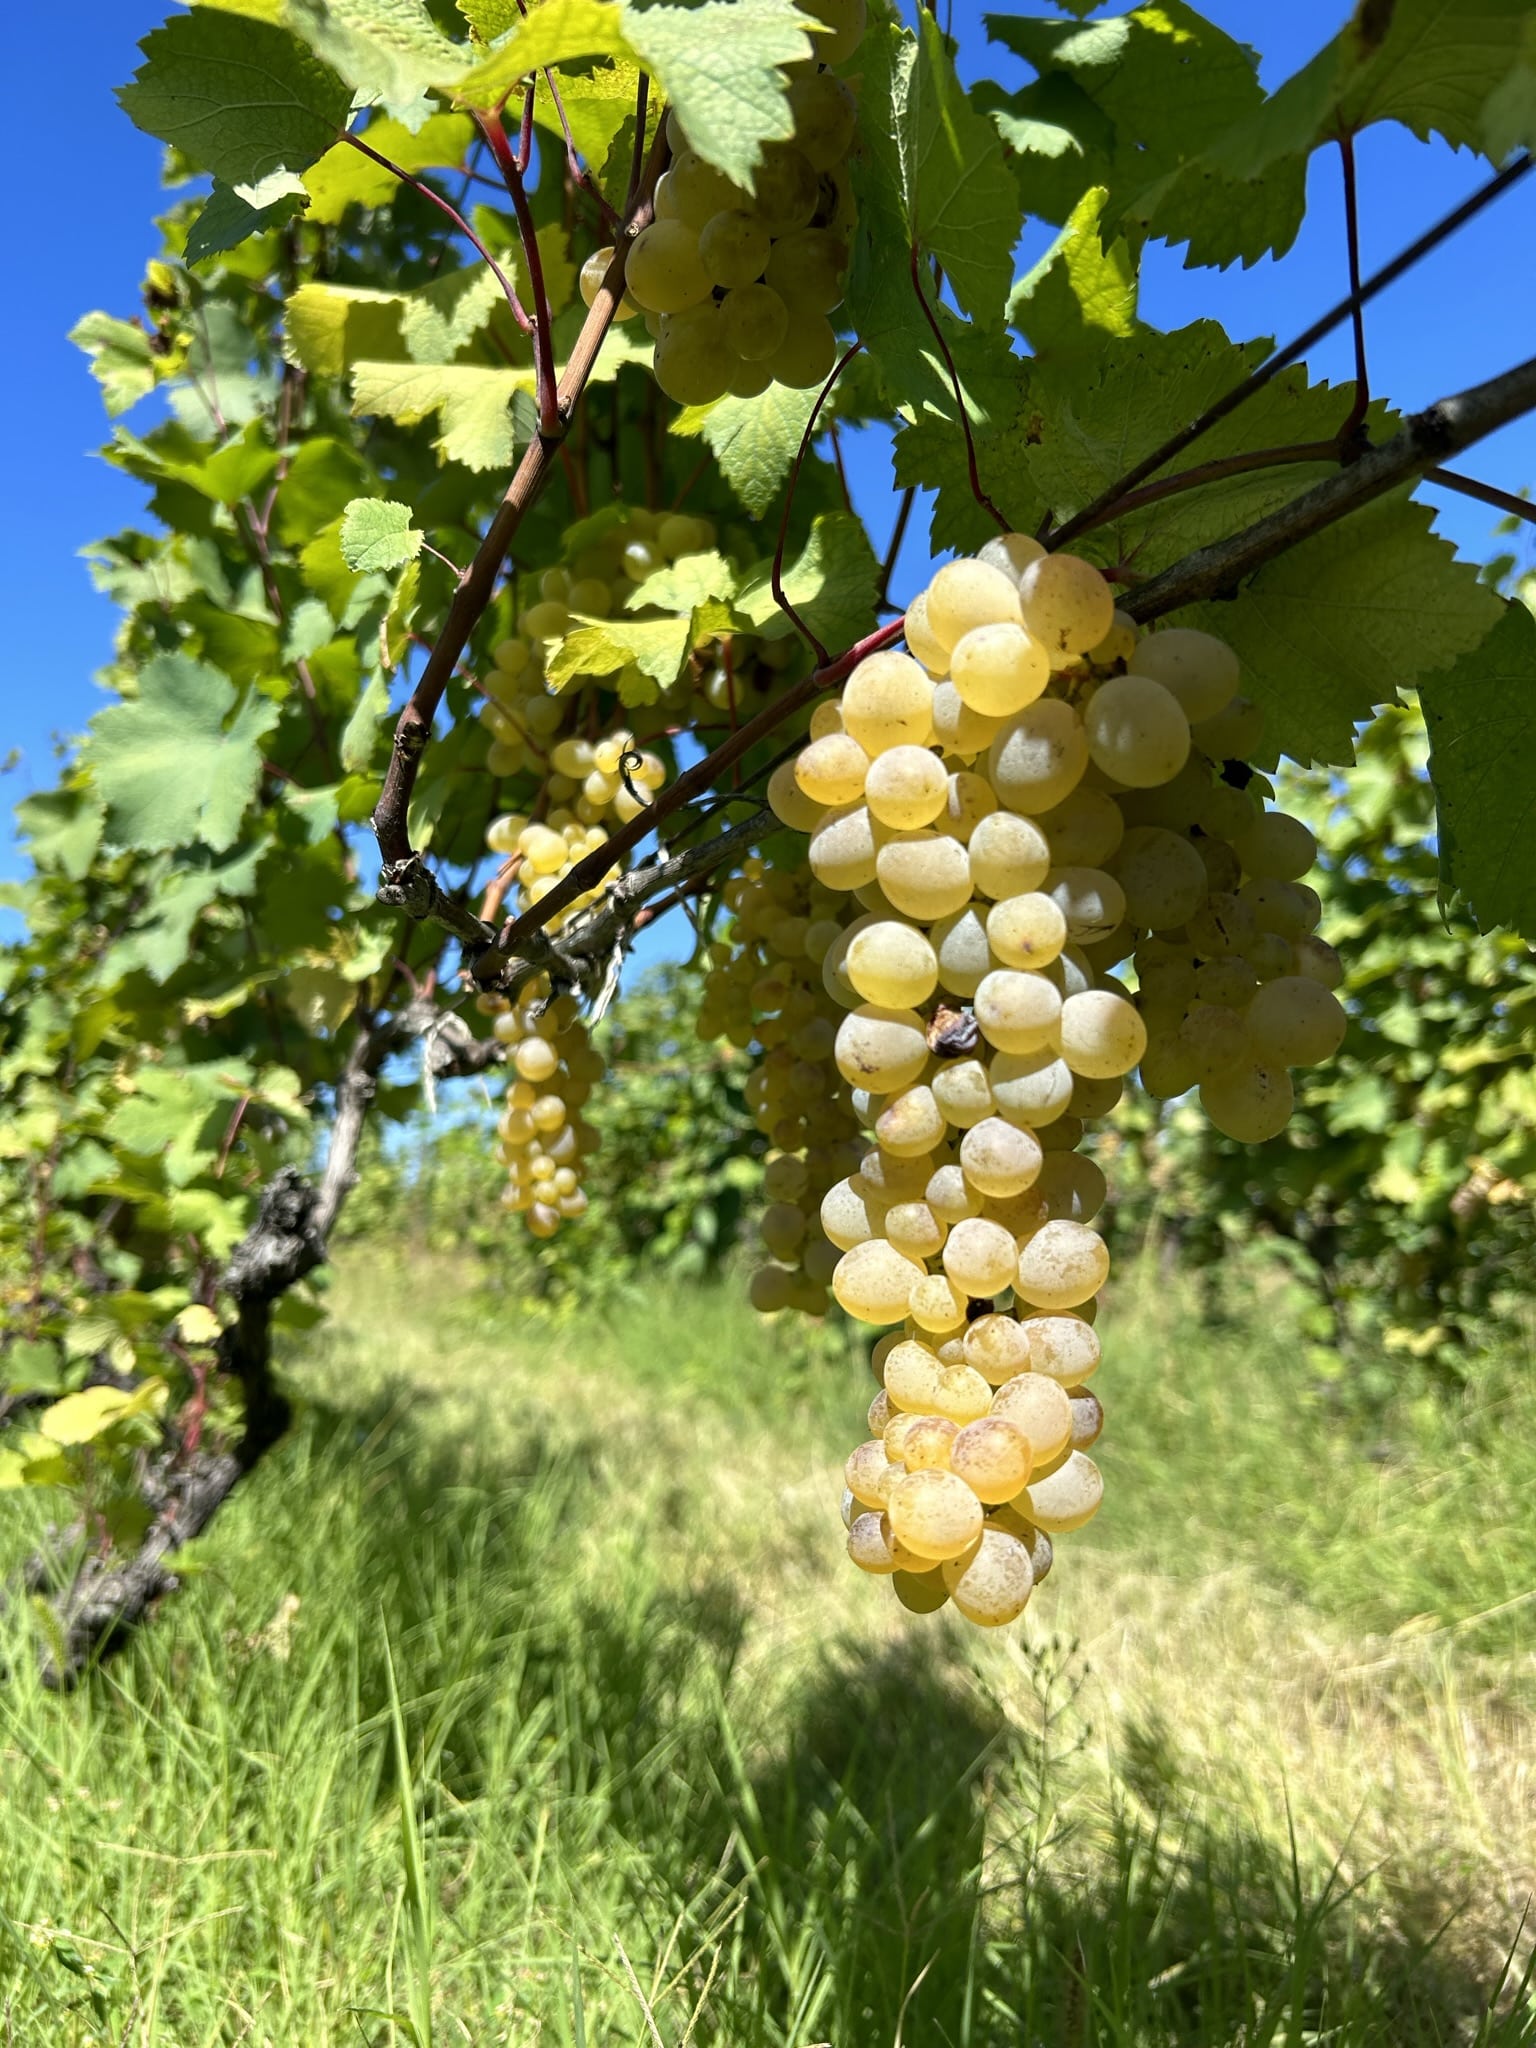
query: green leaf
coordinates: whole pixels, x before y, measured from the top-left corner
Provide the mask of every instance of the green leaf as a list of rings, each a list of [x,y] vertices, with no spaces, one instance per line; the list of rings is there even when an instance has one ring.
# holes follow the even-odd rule
[[[628,595],[625,609],[635,613],[654,608],[684,614],[711,600],[731,600],[737,585],[736,572],[719,552],[711,551],[684,556],[649,576]]]
[[[707,407],[685,409],[672,424],[675,436],[701,436],[713,452],[723,475],[749,513],[759,517],[773,504],[793,463],[818,395],[815,391],[795,390],[773,383],[759,396],[748,399],[726,397]]]
[[[363,98],[403,111],[415,104],[429,85],[449,83],[467,68],[470,58],[468,47],[455,44],[440,32],[422,0],[286,0],[286,18],[315,52]]]
[[[153,390],[156,381],[155,364],[148,334],[138,324],[114,318],[100,311],[85,315],[70,332],[68,338],[88,355],[92,373],[100,384],[107,412],[115,418]]]
[[[1028,460],[1041,429],[1030,364],[1011,353],[1006,334],[963,327],[945,307],[938,314],[953,356],[975,444],[981,484],[1015,531],[1032,531],[1046,508]],[[904,381],[911,423],[897,434],[894,450],[897,482],[935,490],[931,535],[934,551],[975,549],[996,532],[995,523],[973,496],[964,432],[947,371],[931,342],[913,349]]]
[[[409,427],[437,414],[441,426],[435,444],[443,460],[460,462],[475,472],[508,468],[515,452],[513,400],[520,391],[532,395],[535,385],[534,371],[365,361],[355,365],[352,380],[352,408],[357,415],[381,415]]]
[[[48,1341],[17,1337],[0,1354],[0,1361],[4,1374],[3,1386],[6,1393],[55,1391],[59,1389],[62,1363],[57,1345]]]
[[[995,126],[969,102],[955,75],[945,40],[934,18],[921,9],[919,34],[872,20],[859,52],[862,75],[861,128],[868,161],[855,171],[861,204],[861,229],[849,303],[861,336],[874,347],[884,334],[923,322],[900,251],[915,242],[939,260],[961,309],[982,322],[999,317],[1012,280],[1012,256],[1022,223],[1022,206]]]
[[[333,520],[339,520],[351,498],[364,494],[369,472],[355,451],[338,440],[315,433],[298,445],[277,488],[274,516],[277,533],[286,546],[302,545]]]
[[[349,567],[358,572],[386,571],[401,566],[418,555],[424,539],[423,530],[411,524],[411,507],[396,502],[374,498],[356,498],[348,504],[342,523],[340,541],[342,555]]]
[[[1114,125],[1081,86],[1064,72],[1052,72],[1009,94],[990,81],[981,81],[972,91],[972,105],[992,118],[1005,145],[1019,159],[1014,166],[1024,206],[1030,215],[1050,222],[1065,223],[1077,207],[1085,191],[1107,175],[1114,147]]]
[[[782,581],[786,597],[830,652],[840,652],[873,628],[880,569],[862,522],[850,514],[839,512],[817,516],[798,559],[786,569]],[[768,639],[784,637],[796,629],[773,595],[769,568],[763,567],[744,585],[735,607]]]
[[[399,181],[394,174],[348,142],[338,142],[302,174],[310,199],[307,218],[327,225],[340,222],[349,204],[378,207],[392,201]],[[416,173],[428,169],[460,165],[474,133],[472,120],[465,114],[444,112],[432,114],[414,134],[399,120],[376,118],[361,133],[372,148],[403,172]]]
[[[213,1063],[179,1067],[155,1066],[144,1068],[136,1077],[135,1092],[124,1097],[107,1122],[107,1135],[116,1145],[143,1158],[162,1160],[166,1178],[173,1187],[183,1188],[214,1163],[236,1105],[251,1092],[249,1069],[240,1061],[225,1066]],[[109,1314],[123,1305],[124,1296],[105,1297]]]
[[[261,740],[278,721],[278,705],[253,695],[237,708],[236,687],[219,670],[180,654],[158,655],[139,672],[139,697],[95,715],[81,756],[108,807],[108,832],[118,843],[152,851],[200,842],[219,852],[232,846],[261,775]]]
[[[1343,124],[1356,130],[1379,120],[1398,120],[1423,141],[1437,134],[1454,148],[1482,146],[1484,110],[1491,95],[1530,50],[1531,10],[1527,0],[1398,0],[1385,15],[1385,31],[1371,49],[1359,21],[1351,23],[1337,41],[1347,49],[1354,38],[1360,57],[1340,96],[1336,114]]]
[[[103,804],[94,792],[78,784],[35,794],[19,802],[14,809],[17,825],[28,843],[31,858],[40,869],[57,869],[76,882],[83,879],[90,869],[100,843],[105,815]]]
[[[69,1395],[45,1408],[35,1422],[38,1432],[52,1442],[66,1447],[90,1442],[126,1419],[162,1413],[169,1396],[165,1381],[151,1377],[130,1392],[110,1385],[93,1386]]]
[[[378,749],[380,722],[389,711],[389,690],[387,678],[381,672],[374,672],[341,734],[339,751],[341,764],[348,774],[363,774],[371,768]]]
[[[1441,870],[1445,883],[1464,898],[1481,928],[1504,924],[1536,941],[1536,860],[1531,855],[1536,826],[1536,789],[1529,770],[1536,744],[1536,620],[1521,602],[1508,603],[1493,630],[1447,672],[1424,680],[1419,691],[1431,738],[1430,772],[1438,809]]]
[[[352,363],[365,358],[399,360],[405,353],[399,326],[405,300],[397,293],[308,282],[288,298],[284,311],[285,352],[291,361],[320,376],[340,377]]]
[[[627,40],[675,110],[694,151],[734,181],[749,188],[765,142],[789,139],[794,129],[781,67],[810,58],[814,46],[807,17],[792,0],[697,0],[693,5],[670,5],[661,0],[649,4],[627,6],[623,12]]]
[[[550,689],[560,691],[575,680],[596,676],[607,676],[630,667],[637,668],[661,690],[676,681],[688,652],[691,638],[690,616],[635,620],[621,618],[581,624],[567,634],[547,666],[547,679]]]
[[[1243,689],[1265,708],[1265,753],[1283,752],[1298,762],[1346,763],[1354,759],[1354,728],[1421,674],[1449,664],[1479,644],[1499,615],[1501,602],[1431,529],[1432,510],[1399,494],[1378,500],[1266,565],[1235,601],[1195,607],[1178,618],[1226,638],[1243,663]]]
[[[282,196],[265,205],[256,205],[231,186],[216,180],[209,198],[189,228],[183,255],[189,266],[230,250],[256,234],[290,219],[298,208],[294,195]]]
[[[1137,325],[1138,278],[1135,260],[1123,237],[1106,245],[1099,228],[1106,190],[1097,186],[1085,194],[1050,250],[1015,287],[1008,304],[1008,318],[1025,332],[1035,353],[1131,336]]]
[[[254,185],[278,170],[300,171],[330,146],[346,122],[352,96],[346,84],[284,28],[205,6],[173,17],[139,44],[146,61],[117,97],[135,125],[178,149],[187,161],[233,187]]]
[[[262,843],[236,852],[220,865],[205,860],[176,867],[157,881],[150,903],[150,915],[135,924],[113,948],[109,957],[111,968],[121,975],[142,968],[156,983],[163,983],[185,964],[191,952],[193,934],[204,913],[218,901],[248,897],[255,888],[257,870],[268,848]]]
[[[1084,167],[1107,191],[1105,230],[1131,220],[1174,243],[1189,242],[1189,262],[1225,264],[1239,258],[1250,264],[1267,250],[1288,248],[1304,211],[1304,161],[1280,156],[1242,180],[1209,158],[1198,175],[1183,176],[1186,167],[1230,131],[1242,132],[1264,104],[1253,53],[1179,0],[1158,0],[1121,15],[1084,24],[997,15],[985,17],[990,35],[1037,67],[1043,80],[1062,78],[1078,86],[1108,123],[1113,138],[1105,156],[1102,130]]]
[[[627,41],[625,10],[613,0],[547,0],[518,21],[513,33],[489,57],[455,82],[453,95],[465,105],[488,109],[498,106],[517,81],[542,68],[562,65],[576,59],[598,57],[634,61],[635,53]]]

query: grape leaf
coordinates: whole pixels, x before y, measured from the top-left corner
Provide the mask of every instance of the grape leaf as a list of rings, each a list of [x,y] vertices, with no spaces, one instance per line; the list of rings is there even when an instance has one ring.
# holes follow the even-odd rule
[[[110,1385],[95,1385],[65,1396],[43,1410],[35,1425],[41,1435],[64,1447],[89,1443],[117,1424],[134,1417],[161,1413],[169,1397],[165,1381],[150,1377],[129,1391]]]
[[[625,609],[633,613],[653,608],[686,613],[711,600],[729,600],[734,594],[737,579],[734,570],[721,554],[712,550],[683,556],[649,576],[627,596]]]
[[[1012,290],[1007,317],[1024,331],[1036,355],[1110,337],[1128,337],[1137,325],[1138,279],[1136,261],[1123,237],[1106,245],[1098,227],[1106,193],[1102,186],[1085,192],[1051,249]]]
[[[307,218],[325,224],[338,223],[351,203],[375,208],[392,200],[399,182],[394,174],[348,143],[339,141],[303,172],[303,181],[310,196]],[[414,134],[396,119],[378,118],[362,132],[369,145],[403,171],[415,173],[425,169],[459,165],[474,133],[470,117],[460,113],[439,112],[428,118]]]
[[[14,811],[17,827],[28,843],[29,855],[39,868],[56,868],[76,882],[88,873],[100,843],[105,811],[96,793],[76,783],[52,790],[40,791],[18,802]]]
[[[866,161],[854,165],[861,206],[861,230],[848,303],[859,332],[870,347],[912,325],[916,310],[909,276],[897,253],[915,242],[941,263],[960,308],[982,321],[999,315],[1012,279],[1012,253],[1022,225],[1022,205],[995,126],[970,104],[955,75],[944,37],[931,15],[921,9],[918,35],[889,23],[871,22],[861,46],[861,129]]]
[[[108,1120],[106,1134],[117,1145],[134,1154],[162,1160],[167,1180],[175,1187],[185,1187],[215,1160],[234,1107],[251,1089],[251,1071],[247,1063],[238,1059],[225,1063],[142,1067],[133,1080],[133,1092],[125,1096]]]
[[[668,5],[664,0],[649,0],[649,4],[625,6],[624,18],[627,41],[659,85],[686,131],[691,149],[738,183],[750,187],[765,141],[787,140],[794,131],[781,67],[807,59],[814,48],[807,17],[792,0],[695,0],[695,4]]]
[[[1108,19],[1085,24],[1001,15],[986,16],[989,34],[1038,68],[1043,81],[1064,76],[1085,94],[1108,122],[1113,136],[1105,157],[1102,133],[1094,135],[1093,178],[1106,186],[1105,230],[1133,221],[1173,243],[1189,243],[1189,263],[1251,263],[1271,248],[1284,249],[1293,241],[1305,204],[1303,159],[1279,155],[1240,178],[1205,152],[1229,131],[1240,131],[1265,103],[1251,52],[1179,0],[1163,0]],[[1199,158],[1199,173],[1184,171]],[[1075,130],[1086,132],[1080,115]]]
[[[102,711],[93,718],[81,756],[108,808],[108,835],[119,844],[154,851],[198,843],[222,852],[232,845],[261,775],[261,740],[278,721],[279,707],[266,698],[251,696],[237,708],[236,688],[221,671],[179,653],[154,656],[139,672],[139,697]]]
[[[449,84],[469,63],[468,47],[454,44],[439,31],[422,0],[286,0],[285,17],[315,52],[366,100],[382,102],[397,113],[413,106],[430,84]]]
[[[171,18],[140,42],[145,61],[131,83],[119,89],[118,99],[136,126],[177,148],[190,163],[232,186],[255,184],[278,170],[301,171],[328,148],[345,125],[352,99],[348,86],[283,27],[203,7]]]
[[[220,865],[203,859],[174,867],[157,880],[151,900],[151,914],[137,924],[112,948],[108,959],[115,974],[126,974],[142,969],[157,983],[165,983],[189,958],[193,933],[204,912],[220,899],[248,897],[255,887],[256,872],[268,848],[260,844],[238,850]]]
[[[264,205],[253,205],[250,200],[231,186],[216,180],[209,198],[189,228],[183,254],[189,266],[230,250],[254,235],[291,218],[297,209],[297,199],[290,193]]]
[[[1064,72],[1054,71],[1011,93],[984,79],[971,90],[972,105],[992,118],[1007,149],[1015,153],[1014,169],[1024,207],[1033,217],[1064,224],[1076,209],[1085,191],[1107,175],[1114,145],[1114,125],[1081,86]]]
[[[851,514],[839,512],[817,516],[798,559],[785,569],[782,583],[787,599],[830,652],[838,653],[873,629],[880,568],[862,523]],[[797,629],[772,592],[770,566],[764,564],[745,581],[734,607],[767,639],[784,638]]]
[[[963,327],[945,307],[939,311],[960,380],[966,419],[970,422],[982,487],[1015,530],[1033,530],[1046,508],[1028,463],[1030,443],[1040,430],[1031,395],[1031,365],[1010,352],[1007,335]],[[924,382],[908,376],[910,422],[897,433],[894,450],[897,483],[935,490],[930,539],[934,552],[975,549],[997,531],[995,521],[973,496],[963,427],[945,367],[933,346],[913,352]]]
[[[347,505],[340,533],[341,552],[349,567],[358,572],[386,571],[409,562],[420,552],[425,532],[411,523],[411,508],[397,502],[372,498],[357,498]]]
[[[1536,742],[1536,617],[1519,601],[1508,604],[1488,636],[1447,671],[1422,681],[1420,695],[1431,739],[1430,774],[1437,801],[1441,869],[1444,885],[1461,893],[1482,928],[1504,924],[1536,942],[1536,864],[1531,851],[1536,832],[1536,787],[1529,770]]]
[[[1383,497],[1266,565],[1232,602],[1201,605],[1179,615],[1179,623],[1201,626],[1230,642],[1243,666],[1243,689],[1265,708],[1265,755],[1279,750],[1300,763],[1347,763],[1354,758],[1354,727],[1423,673],[1444,667],[1479,644],[1500,612],[1500,600],[1482,584],[1475,567],[1456,561],[1451,544],[1432,534],[1432,509],[1398,494]]]
[[[726,397],[707,407],[684,409],[670,428],[676,436],[701,435],[713,453],[724,477],[748,511],[759,518],[773,503],[797,453],[817,397],[817,392],[796,390],[773,383],[760,396],[748,399]]]
[[[114,318],[102,312],[87,313],[70,331],[68,339],[88,355],[91,370],[101,387],[106,411],[115,418],[153,390],[156,379],[149,335],[138,324]]]
[[[676,680],[691,642],[691,616],[685,615],[639,620],[624,619],[584,622],[568,633],[547,666],[548,687],[558,692],[571,682],[591,676],[605,676],[630,667],[638,668],[656,685],[658,693]]]
[[[543,0],[543,4],[518,20],[512,33],[487,57],[453,83],[453,96],[465,105],[487,109],[499,106],[516,82],[533,72],[583,58],[604,57],[633,63],[636,54],[626,39],[626,11],[614,0]]]
[[[352,378],[352,410],[359,415],[382,415],[403,426],[415,425],[435,414],[441,426],[435,445],[444,461],[459,461],[474,472],[508,467],[515,448],[513,401],[517,392],[532,394],[536,385],[533,369],[523,370],[363,361],[355,365]]]
[[[287,300],[284,311],[285,351],[290,361],[318,375],[339,378],[354,361],[399,361],[405,352],[399,324],[405,300],[397,293],[311,282],[301,285]]]

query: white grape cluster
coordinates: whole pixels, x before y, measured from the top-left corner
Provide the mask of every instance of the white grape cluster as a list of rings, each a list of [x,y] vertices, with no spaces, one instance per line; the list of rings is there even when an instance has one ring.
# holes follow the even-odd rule
[[[752,1274],[750,1299],[765,1314],[788,1308],[819,1316],[830,1306],[829,1286],[839,1255],[820,1229],[819,1211],[828,1187],[855,1168],[863,1152],[848,1089],[837,1072],[834,1055],[840,1009],[824,991],[820,963],[840,933],[840,900],[813,879],[808,867],[771,870],[755,855],[727,885],[723,897],[733,919],[729,940],[714,941],[696,1026],[700,1038],[753,1048],[758,1056],[745,1088],[747,1106],[770,1147],[764,1169],[765,1205],[758,1232],[773,1261]]]
[[[853,55],[865,28],[865,0],[803,0],[804,10],[823,24],[814,58],[790,68],[789,105],[795,127],[791,140],[766,144],[749,193],[693,152],[675,112],[666,117],[673,161],[656,186],[655,217],[630,249],[621,319],[640,310],[655,341],[654,374],[661,389],[680,404],[705,405],[727,394],[754,398],[773,384],[814,389],[832,370],[838,343],[828,316],[842,300],[855,212],[846,162],[858,121],[853,95],[833,69]],[[590,305],[614,254],[611,247],[597,251],[582,271],[582,291]]]
[[[488,850],[517,860],[510,898],[519,910],[539,904],[579,860],[608,844],[608,817],[625,824],[647,806],[666,779],[666,763],[648,750],[636,752],[633,732],[622,729],[596,741],[570,737],[555,742],[549,754],[550,770],[542,788],[556,802],[540,817],[512,811],[493,818],[485,833]],[[618,869],[609,867],[597,883],[579,895],[549,921],[554,931],[601,899]]]
[[[1109,1113],[1138,1063],[1155,1064],[1168,1037],[1200,1048],[1202,1094],[1216,1121],[1241,1137],[1270,1135],[1287,1060],[1328,1056],[1342,1027],[1330,950],[1310,935],[1317,899],[1297,881],[1313,850],[1305,829],[1262,806],[1263,781],[1234,765],[1256,736],[1230,651],[1206,634],[1166,630],[1141,641],[1092,565],[1011,534],[940,570],[905,616],[907,651],[871,655],[813,720],[809,742],[768,793],[782,821],[808,833],[812,874],[861,906],[823,958],[824,986],[844,1010],[833,1055],[875,1145],[822,1202],[822,1230],[840,1252],[832,1291],[852,1317],[899,1328],[878,1342],[870,1439],[848,1460],[848,1550],[861,1569],[891,1576],[899,1599],[923,1611],[946,1603],[987,1627],[1013,1621],[1051,1560],[1051,1537],[1088,1521],[1103,1493],[1090,1448],[1104,1417],[1086,1382],[1100,1360],[1092,1324],[1110,1257],[1092,1223],[1106,1195],[1101,1168],[1077,1149],[1087,1122]],[[1144,979],[1143,1010],[1108,970],[1134,953]],[[1237,1026],[1217,1063],[1215,1009]]]
[[[542,977],[527,986],[517,1005],[500,998],[493,1024],[494,1034],[503,1045],[510,1072],[504,1110],[497,1124],[496,1158],[509,1174],[502,1200],[507,1209],[524,1215],[531,1235],[544,1241],[555,1236],[564,1222],[580,1218],[589,1204],[581,1182],[583,1160],[600,1147],[600,1135],[579,1113],[606,1069],[602,1055],[591,1043],[576,997],[566,993],[550,1000],[548,978]]]

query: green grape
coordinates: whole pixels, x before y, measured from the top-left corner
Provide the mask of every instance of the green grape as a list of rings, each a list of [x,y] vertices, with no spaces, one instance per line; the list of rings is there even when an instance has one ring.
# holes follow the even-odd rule
[[[857,124],[857,105],[847,86],[827,70],[793,80],[789,90],[789,103],[794,122],[794,144],[816,171],[828,171],[841,162],[853,142]]]
[[[774,380],[792,389],[814,389],[825,383],[837,359],[837,338],[827,319],[798,309],[780,346],[766,360]]]
[[[789,232],[774,240],[763,276],[788,304],[793,322],[808,313],[827,315],[841,303],[849,258],[848,244],[841,236],[822,228],[808,227]]]
[[[753,283],[762,277],[773,247],[767,228],[755,214],[741,209],[726,209],[712,216],[699,234],[699,257],[714,286],[732,289]]]
[[[828,32],[815,35],[812,39],[815,59],[827,65],[839,65],[854,54],[864,33],[867,17],[865,0],[799,0],[803,11],[826,25]]]
[[[757,362],[772,358],[785,339],[789,323],[788,311],[783,300],[767,284],[751,283],[727,292],[719,308],[720,331],[727,345],[744,361]]]
[[[677,313],[710,299],[713,284],[700,258],[697,232],[676,218],[660,218],[643,230],[632,246],[626,269],[627,289],[637,304],[656,314]]]

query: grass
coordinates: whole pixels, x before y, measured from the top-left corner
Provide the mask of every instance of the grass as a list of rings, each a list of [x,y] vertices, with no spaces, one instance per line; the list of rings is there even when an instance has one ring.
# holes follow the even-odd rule
[[[62,1701],[35,1686],[24,1612],[11,1612],[0,1710],[0,2043],[176,2048],[468,2042],[526,2048],[1408,2048],[1536,2042],[1525,1910],[1536,1876],[1532,1548],[1536,1530],[1536,1385],[1523,1358],[1490,1363],[1460,1411],[1405,1409],[1363,1447],[1307,1393],[1289,1295],[1263,1273],[1241,1323],[1199,1324],[1174,1284],[1136,1286],[1106,1322],[1107,1506],[1093,1527],[1067,1540],[1021,1631],[994,1637],[908,1617],[840,1557],[835,1471],[872,1385],[841,1338],[762,1329],[729,1290],[612,1289],[605,1318],[549,1319],[486,1295],[465,1268],[388,1266],[355,1252],[336,1290],[337,1320],[293,1359],[306,1416],[200,1545],[186,1588],[131,1649]]]

